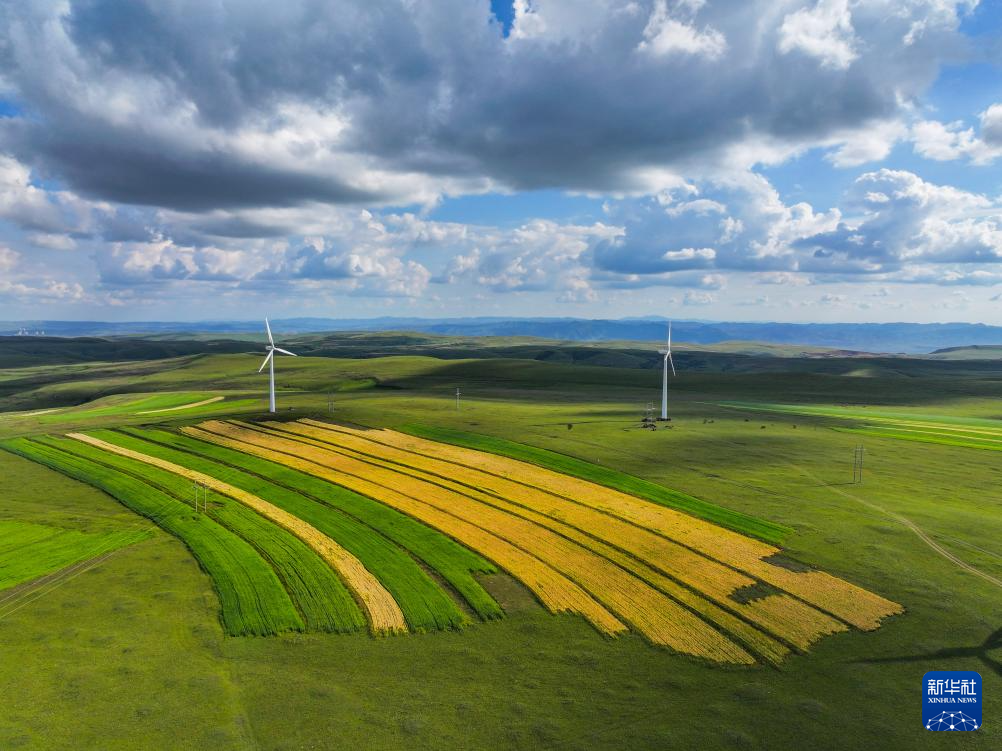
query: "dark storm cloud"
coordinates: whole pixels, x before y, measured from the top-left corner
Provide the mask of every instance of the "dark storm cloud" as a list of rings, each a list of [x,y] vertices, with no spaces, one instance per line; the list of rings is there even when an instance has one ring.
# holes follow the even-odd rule
[[[852,5],[852,24],[826,26],[827,14],[839,2],[641,3],[538,0],[504,38],[485,0],[292,2],[216,2],[78,0],[68,3],[8,3],[0,10],[2,83],[12,90],[25,112],[0,133],[0,145],[39,172],[93,198],[187,210],[325,203],[404,203],[493,183],[513,188],[553,187],[603,192],[650,189],[650,168],[698,171],[700,165],[725,158],[755,160],[732,152],[750,143],[807,144],[891,115],[933,79],[940,59],[956,51],[954,6],[943,0],[873,0]],[[915,21],[925,21],[922,32],[904,41]]]
[[[27,161],[39,164],[41,173],[67,182],[83,196],[129,204],[150,205],[190,211],[249,206],[291,206],[310,200],[347,204],[378,203],[384,198],[378,191],[365,191],[347,185],[336,176],[311,174],[249,161],[236,155],[217,151],[178,150],[177,145],[140,137],[131,141],[113,138],[104,129],[96,131],[77,127],[72,133],[49,129],[43,130],[28,126],[8,130],[8,142],[14,151]]]

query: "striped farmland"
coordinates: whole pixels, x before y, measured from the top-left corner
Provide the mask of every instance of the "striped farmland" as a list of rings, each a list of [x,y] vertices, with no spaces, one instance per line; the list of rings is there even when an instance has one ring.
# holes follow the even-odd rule
[[[387,589],[398,603],[410,628],[415,631],[423,631],[461,627],[467,620],[459,607],[414,560],[390,541],[354,519],[302,495],[300,491],[277,485],[262,478],[212,460],[113,431],[96,431],[90,435],[114,444],[163,459],[191,470],[199,471],[268,501],[310,524],[352,553]],[[163,472],[151,467],[150,472]]]
[[[376,443],[407,450],[425,457],[436,457],[455,466],[476,467],[482,475],[506,479],[524,486],[534,487],[628,521],[639,527],[648,529],[778,588],[833,615],[848,624],[864,630],[876,629],[883,617],[901,612],[900,606],[863,589],[821,571],[795,572],[764,560],[781,553],[778,548],[664,507],[649,503],[621,492],[508,458],[427,440],[389,430],[361,431],[338,426],[336,431],[351,435],[361,435]]]
[[[826,635],[854,628],[872,630],[901,606],[824,572],[786,565],[771,542],[783,529],[671,491],[653,492],[645,480],[612,474],[570,457],[572,476],[557,471],[567,462],[537,458],[530,446],[520,452],[463,434],[447,444],[402,432],[348,427],[315,420],[249,422],[212,420],[175,431],[129,428],[14,441],[5,446],[104,489],[185,541],[216,583],[228,634],[275,633],[285,630],[350,631],[368,625],[373,634],[463,627],[475,617],[488,620],[503,613],[475,576],[502,569],[523,583],[550,612],[578,614],[608,637],[632,631],[653,644],[717,663],[779,662],[792,651],[803,652]],[[213,501],[198,515],[184,505],[194,481],[213,491]],[[709,518],[726,517],[728,529]],[[152,502],[169,511],[153,514]]]
[[[478,617],[487,620],[503,617],[500,607],[475,578],[474,573],[496,573],[496,567],[478,555],[442,534],[387,506],[316,477],[259,457],[169,431],[124,429],[107,439],[113,442],[123,440],[114,436],[123,434],[143,440],[147,452],[156,453],[157,447],[172,448],[179,452],[171,454],[178,463],[197,468],[195,464],[185,464],[193,459],[211,461],[214,467],[209,473],[224,472],[218,476],[239,485],[238,476],[227,472],[231,467],[246,476],[259,478],[293,493],[301,501],[297,513],[304,513],[301,503],[310,499],[341,513],[334,517],[347,516],[370,529],[346,528],[347,537],[340,537],[338,531],[328,526],[329,517],[312,514],[306,518],[346,546],[351,546],[354,538],[360,542],[370,539],[374,533],[408,553],[461,596]],[[400,566],[397,562],[393,575],[386,577],[387,587],[397,580],[414,589],[414,584],[397,572]],[[402,597],[397,596],[410,623],[414,608]],[[361,549],[352,548],[361,559],[368,561],[368,557]],[[248,484],[244,489],[253,490]]]
[[[69,437],[99,448],[150,464],[200,483],[214,491],[238,500],[294,534],[312,548],[338,572],[365,609],[370,626],[374,632],[406,631],[407,627],[402,612],[394,599],[376,578],[350,553],[314,527],[274,505],[240,489],[207,475],[158,458],[109,443],[82,433],[68,433]]]

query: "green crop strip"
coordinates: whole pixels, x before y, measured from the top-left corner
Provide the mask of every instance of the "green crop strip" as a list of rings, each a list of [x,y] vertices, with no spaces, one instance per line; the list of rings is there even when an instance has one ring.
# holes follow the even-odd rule
[[[144,430],[127,428],[124,433],[198,456],[206,457],[220,464],[235,468],[296,492],[341,512],[375,530],[409,552],[436,573],[462,596],[478,616],[486,620],[504,616],[501,608],[474,577],[472,573],[493,573],[497,571],[494,565],[441,533],[385,505],[336,485],[286,466],[208,442],[164,430]]]
[[[76,442],[62,441],[59,446],[28,439],[13,439],[0,444],[4,448],[104,491],[135,512],[150,519],[185,544],[210,578],[219,596],[223,626],[229,635],[266,635],[291,630],[303,631],[304,624],[275,572],[250,544],[204,514],[195,514],[191,508],[160,490],[132,476],[63,449],[63,445]]]
[[[880,437],[958,447],[1002,451],[1002,441],[997,440],[983,439],[968,434],[960,433],[952,435],[932,434],[921,432],[912,432],[904,430],[897,430],[892,426],[885,427],[833,428],[837,431],[876,437]]]
[[[501,455],[602,485],[706,520],[741,533],[753,536],[779,546],[792,530],[785,526],[733,511],[637,477],[556,452],[491,436],[417,424],[409,424],[395,429],[418,437]]]
[[[289,532],[261,517],[254,511],[234,500],[213,493],[206,514],[238,535],[255,548],[275,571],[302,617],[307,630],[345,632],[365,629],[365,619],[351,594],[331,568],[308,546]],[[130,475],[162,490],[183,503],[192,498],[193,488],[191,481],[167,471],[72,440],[47,438],[39,440],[105,466]],[[102,439],[118,435],[99,432]]]
[[[434,630],[460,627],[465,621],[463,614],[451,597],[398,545],[354,518],[305,496],[295,488],[280,486],[263,478],[213,460],[138,439],[132,435],[110,432],[97,432],[95,437],[174,462],[190,469],[197,470],[252,493],[295,515],[314,526],[357,557],[394,597],[403,612],[409,626],[416,631]]]

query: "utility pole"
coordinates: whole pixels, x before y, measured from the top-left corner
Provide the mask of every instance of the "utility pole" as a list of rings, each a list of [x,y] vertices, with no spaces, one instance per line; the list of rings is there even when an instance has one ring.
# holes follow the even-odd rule
[[[207,512],[207,486],[197,481],[193,481],[194,491],[194,509],[197,514],[200,508],[202,512]]]
[[[457,412],[460,411],[460,399],[461,393],[459,388],[457,386],[455,394],[456,398],[456,408]]]
[[[328,413],[332,415],[334,414],[334,396],[333,392],[328,392]]]
[[[864,455],[865,451],[863,445],[857,445],[854,451],[853,472],[853,484],[862,484],[863,478]]]

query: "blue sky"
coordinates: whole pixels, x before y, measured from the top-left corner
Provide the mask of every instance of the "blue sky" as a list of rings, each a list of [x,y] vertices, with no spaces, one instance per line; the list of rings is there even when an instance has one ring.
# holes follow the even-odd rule
[[[228,1],[194,6],[170,0],[41,1],[0,7],[0,318],[158,319],[255,318],[265,315],[366,316],[552,315],[594,317],[657,315],[710,319],[816,321],[966,320],[1002,324],[1002,5],[971,0],[526,0],[386,0],[379,13],[363,0]]]

